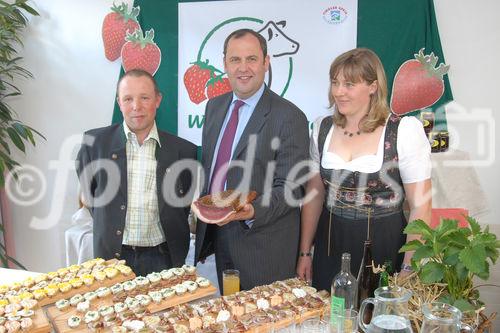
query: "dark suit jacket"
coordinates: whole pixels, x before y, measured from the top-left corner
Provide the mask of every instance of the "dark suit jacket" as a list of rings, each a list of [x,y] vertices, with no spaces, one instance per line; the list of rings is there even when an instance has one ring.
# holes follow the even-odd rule
[[[107,127],[90,130],[84,134],[84,141],[78,154],[76,166],[82,190],[87,201],[94,221],[94,256],[108,259],[120,256],[125,222],[127,199],[127,171],[126,138],[122,124],[115,124]],[[184,264],[189,246],[189,231],[188,222],[189,206],[192,196],[176,207],[170,204],[174,192],[179,198],[188,193],[192,193],[191,188],[192,178],[191,173],[186,170],[180,173],[173,163],[183,159],[196,160],[196,146],[183,139],[158,130],[161,147],[157,145],[156,150],[157,168],[156,172],[157,184],[158,205],[161,225],[163,229],[173,265],[178,266]],[[106,195],[110,201],[103,205],[99,202],[99,196],[114,188],[117,192]],[[101,168],[107,165],[112,169],[109,175]]]
[[[289,178],[290,169],[300,162],[307,160],[309,143],[307,119],[301,110],[293,104],[273,92],[266,87],[234,151],[233,161],[248,159],[246,164],[251,163],[251,171],[249,175],[250,190],[255,190],[259,196],[254,203],[255,217],[252,227],[248,228],[244,222],[232,222],[224,227],[228,241],[227,248],[236,269],[240,269],[240,279],[242,288],[247,289],[259,285],[294,276],[297,256],[300,228],[300,211],[298,205],[294,208],[286,204],[285,192],[299,199],[303,196],[303,184],[297,184],[297,177]],[[207,102],[202,140],[202,163],[205,174],[205,182],[202,193],[207,193],[211,165],[218,137],[227,111],[232,100],[232,93],[226,93]],[[199,221],[197,227],[195,261],[203,259],[214,251],[214,239],[207,231],[207,224]],[[244,177],[243,168],[230,168],[227,177],[227,189],[235,189]],[[279,148],[273,149],[272,138],[279,138]],[[266,171],[275,165],[275,169],[266,180]],[[303,168],[296,174],[301,177],[308,168]],[[247,158],[247,153],[254,157],[253,161]]]

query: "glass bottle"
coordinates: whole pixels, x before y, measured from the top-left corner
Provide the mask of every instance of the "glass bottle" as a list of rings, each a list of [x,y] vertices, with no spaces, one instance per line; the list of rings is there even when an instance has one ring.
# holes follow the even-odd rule
[[[371,240],[366,240],[364,243],[364,248],[363,255],[357,278],[358,286],[358,305],[365,299],[369,297],[373,297],[375,289],[378,287],[379,280],[377,276],[373,271],[372,258],[372,249],[371,251],[372,244]]]
[[[364,245],[363,256],[361,262],[357,278],[358,286],[358,304],[361,304],[363,300],[374,296],[374,291],[378,286],[379,280],[377,276],[373,271],[372,250],[371,251],[372,244],[371,240],[365,240]],[[364,322],[370,322],[373,308],[370,305],[364,312]]]
[[[380,273],[379,286],[380,287],[384,287],[389,285],[389,276],[392,275],[392,261],[390,260],[386,260],[384,263],[385,270]]]
[[[357,309],[357,297],[358,287],[356,279],[350,272],[350,263],[351,257],[349,253],[343,253],[342,256],[341,271],[333,278],[331,286],[331,323],[336,325],[336,319],[338,314],[343,315],[346,309]]]

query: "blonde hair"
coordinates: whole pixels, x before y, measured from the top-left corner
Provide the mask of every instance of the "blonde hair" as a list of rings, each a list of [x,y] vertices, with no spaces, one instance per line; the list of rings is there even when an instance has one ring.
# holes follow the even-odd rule
[[[369,84],[376,82],[377,88],[376,92],[371,96],[369,110],[366,116],[359,122],[359,129],[364,132],[372,132],[379,126],[383,126],[390,112],[387,102],[387,84],[385,72],[382,64],[378,56],[372,51],[366,48],[355,48],[340,55],[331,63],[329,74],[330,78],[330,82],[328,98],[329,98],[330,108],[334,109],[333,118],[333,122],[338,126],[344,128],[346,124],[346,117],[339,112],[335,106],[335,101],[332,92],[332,81],[336,79],[341,71],[346,80],[353,82],[365,82]]]

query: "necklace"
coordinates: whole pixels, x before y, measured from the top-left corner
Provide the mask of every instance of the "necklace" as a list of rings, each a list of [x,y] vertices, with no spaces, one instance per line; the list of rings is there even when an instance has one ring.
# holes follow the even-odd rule
[[[344,129],[344,133],[343,133],[345,136],[352,137],[355,135],[353,134],[360,135],[361,133],[361,131],[359,130],[353,133],[354,132],[350,132]]]

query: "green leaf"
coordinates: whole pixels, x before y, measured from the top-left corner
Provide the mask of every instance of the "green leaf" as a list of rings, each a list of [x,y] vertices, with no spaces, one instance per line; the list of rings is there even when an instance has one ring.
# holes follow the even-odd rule
[[[489,265],[484,265],[484,271],[477,273],[477,276],[483,280],[485,280],[485,281],[489,279],[490,272],[489,271]]]
[[[469,272],[462,262],[459,261],[453,269],[454,269],[455,275],[455,279],[459,280],[460,281],[466,281],[468,278]]]
[[[419,274],[419,276],[421,279],[423,283],[432,283],[439,282],[443,279],[444,275],[444,271],[445,269],[444,265],[436,262],[430,262],[424,265],[423,265]]]
[[[462,248],[465,247],[469,246],[470,242],[467,235],[461,230],[459,230],[449,235],[450,244],[453,244]],[[465,229],[463,230],[468,230],[466,229]]]
[[[466,218],[469,224],[473,235],[475,235],[479,233],[481,229],[479,223],[473,218],[469,216],[466,217]]]
[[[458,263],[459,259],[459,254],[461,250],[462,249],[455,247],[451,246],[444,250],[443,261],[443,263],[446,265],[454,266]]]
[[[438,299],[439,302],[445,303],[451,305],[453,305],[455,301],[455,300],[452,295],[445,293],[446,294],[442,294]]]
[[[479,245],[471,248],[466,248],[460,251],[459,257],[461,261],[465,266],[469,270],[473,273],[479,273],[484,272],[485,268],[486,253],[484,246]]]
[[[453,232],[457,230],[458,226],[458,221],[456,220],[447,219],[443,219],[436,229],[435,229],[437,236],[438,239],[444,237]]]
[[[5,150],[7,154],[10,154],[10,149],[7,143],[7,142],[0,138],[0,144]]]
[[[400,250],[399,249],[399,253],[401,253],[409,251],[413,251],[423,246],[422,242],[418,240],[413,240],[409,242],[408,242],[402,246]]]
[[[28,139],[28,136],[26,128],[20,123],[18,122],[16,122],[12,124],[12,126],[20,136],[26,140]]]
[[[413,259],[417,261],[419,261],[425,258],[429,258],[433,256],[434,252],[431,246],[422,246],[416,250],[413,256]]]
[[[495,264],[499,256],[499,254],[498,250],[494,249],[495,248],[490,248],[488,245],[485,249],[486,256],[490,258],[493,264]]]
[[[34,139],[33,134],[31,130],[27,130],[28,139],[34,147],[36,144],[36,143]]]
[[[20,7],[26,11],[30,14],[34,16],[38,16],[40,14],[37,11],[25,3],[21,4],[19,4],[19,8]]]
[[[7,132],[10,138],[17,148],[23,152],[25,152],[25,146],[21,138],[15,130],[11,127],[9,127],[8,129],[7,127]]]
[[[419,219],[420,220],[415,220],[411,222],[405,227],[404,232],[406,234],[416,234],[421,235],[425,237],[432,238],[432,235],[434,232],[424,221]]]
[[[461,298],[462,299],[457,299],[452,305],[456,307],[464,313],[465,312],[471,312],[475,310],[475,307],[465,299]]]

